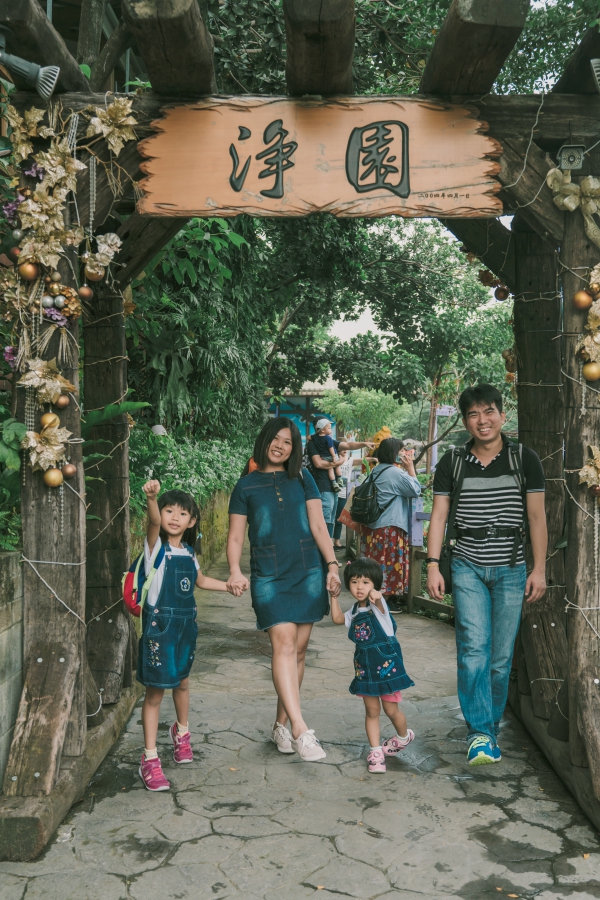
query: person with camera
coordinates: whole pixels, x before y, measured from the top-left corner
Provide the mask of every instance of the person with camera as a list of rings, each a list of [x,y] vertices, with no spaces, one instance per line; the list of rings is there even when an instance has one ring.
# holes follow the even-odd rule
[[[532,450],[509,441],[501,431],[506,420],[500,392],[490,384],[481,384],[464,390],[458,401],[465,428],[472,437],[464,446],[450,450],[442,458],[436,470],[433,485],[434,498],[428,537],[427,590],[432,599],[440,601],[451,590],[455,614],[459,700],[468,730],[468,763],[472,765],[491,764],[502,760],[497,738],[508,695],[508,685],[514,646],[520,623],[523,599],[530,603],[542,597],[546,590],[545,571],[547,539],[544,472],[538,456]],[[533,567],[528,577],[524,551],[527,533],[531,544]]]

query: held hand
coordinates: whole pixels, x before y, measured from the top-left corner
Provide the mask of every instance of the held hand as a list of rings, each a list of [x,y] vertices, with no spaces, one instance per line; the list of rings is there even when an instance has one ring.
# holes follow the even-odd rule
[[[335,597],[339,596],[341,589],[341,582],[337,571],[329,571],[327,575],[326,586],[327,590],[331,595]]]
[[[525,591],[525,598],[528,603],[535,602],[543,597],[546,591],[546,582],[545,573],[534,570],[530,573],[527,579]]]
[[[226,582],[227,590],[235,596],[239,596],[248,589],[249,585],[248,579],[240,572],[230,574],[229,580]]]
[[[148,480],[143,486],[143,490],[148,500],[155,499],[160,491],[160,482],[157,480]]]
[[[428,568],[427,581],[427,590],[430,597],[435,600],[443,601],[445,592],[445,584],[444,579],[437,566]]]

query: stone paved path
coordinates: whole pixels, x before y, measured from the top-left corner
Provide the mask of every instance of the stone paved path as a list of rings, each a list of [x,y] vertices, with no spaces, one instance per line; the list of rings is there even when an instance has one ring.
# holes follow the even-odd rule
[[[408,670],[418,685],[406,693],[404,710],[418,737],[400,759],[389,762],[387,775],[368,775],[361,703],[346,692],[352,670],[352,647],[343,629],[325,621],[314,629],[304,690],[305,716],[323,742],[328,755],[325,761],[311,765],[278,753],[267,737],[275,714],[266,636],[256,632],[249,599],[236,600],[228,595],[204,594],[200,602],[201,639],[193,676],[191,725],[196,756],[193,765],[177,767],[170,759],[167,730],[173,719],[171,701],[164,702],[160,736],[166,773],[173,783],[173,793],[149,794],[136,775],[143,743],[138,708],[123,737],[92,781],[83,801],[75,806],[43,857],[32,863],[0,863],[0,900],[264,900],[298,900],[348,897],[363,900],[431,900],[515,897],[554,900],[600,898],[600,849],[596,833],[520,727],[509,718],[500,735],[505,758],[499,766],[471,770],[465,765],[464,727],[456,697],[453,631],[449,626],[419,617],[398,616],[399,634]],[[223,577],[222,563],[211,573]]]

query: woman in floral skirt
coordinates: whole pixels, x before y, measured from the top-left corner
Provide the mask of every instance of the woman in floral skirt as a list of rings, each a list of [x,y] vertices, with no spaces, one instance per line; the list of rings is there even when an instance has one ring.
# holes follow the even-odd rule
[[[377,521],[360,528],[360,555],[377,561],[382,567],[384,581],[383,592],[388,600],[405,594],[408,590],[408,577],[409,557],[408,530],[410,518],[410,498],[420,496],[421,487],[416,475],[413,459],[414,451],[404,450],[402,440],[389,438],[382,441],[377,451],[378,465],[376,470],[379,474],[376,481],[378,504],[384,511]]]

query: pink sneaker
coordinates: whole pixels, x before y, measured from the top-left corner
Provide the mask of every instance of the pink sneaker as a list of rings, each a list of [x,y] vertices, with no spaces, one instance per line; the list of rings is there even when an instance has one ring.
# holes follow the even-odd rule
[[[161,762],[158,757],[147,761],[144,754],[142,754],[141,763],[139,770],[139,774],[146,788],[151,791],[155,792],[169,790],[170,788],[170,783],[163,774]]]
[[[368,771],[371,773],[386,773],[386,766],[385,757],[382,750],[371,750],[367,756],[368,766]]]
[[[383,753],[387,756],[394,756],[407,747],[415,738],[415,734],[411,729],[407,729],[407,737],[403,740],[397,735],[383,742],[382,747]]]
[[[191,763],[193,760],[193,753],[190,742],[191,736],[189,731],[184,735],[179,735],[177,728],[177,723],[174,723],[170,730],[170,736],[174,746],[173,755],[174,761],[178,764]]]

